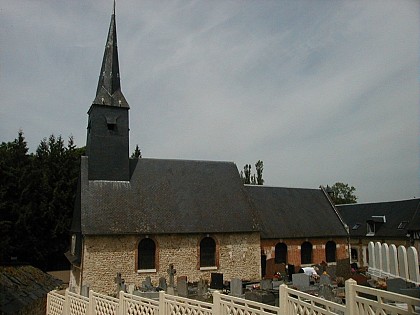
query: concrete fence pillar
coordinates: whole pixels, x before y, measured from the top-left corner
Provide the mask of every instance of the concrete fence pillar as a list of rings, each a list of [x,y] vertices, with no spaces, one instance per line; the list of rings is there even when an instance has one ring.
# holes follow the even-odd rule
[[[124,315],[125,314],[125,310],[124,295],[125,292],[124,291],[120,291],[119,294],[119,298],[118,313],[116,314],[120,315]]]
[[[87,315],[94,315],[95,313],[95,307],[94,292],[93,290],[89,290],[89,301]]]
[[[166,314],[166,310],[165,295],[165,291],[159,291],[159,315],[164,315]]]
[[[65,298],[63,308],[63,315],[70,315],[70,303],[69,298],[70,300],[69,295],[69,289],[68,287],[65,291]]]
[[[287,307],[288,309],[287,298],[288,295],[287,290],[288,288],[286,284],[283,284],[279,286],[279,304],[278,315],[288,314],[287,313]]]
[[[355,287],[358,283],[356,281],[352,279],[348,279],[345,283],[345,290],[346,308],[345,315],[352,315],[356,314],[356,313],[357,308],[355,296],[356,298],[356,292]]]
[[[220,292],[216,290],[216,291],[213,292],[213,306],[212,311],[213,315],[221,315],[221,309],[222,311],[221,304],[221,296]]]

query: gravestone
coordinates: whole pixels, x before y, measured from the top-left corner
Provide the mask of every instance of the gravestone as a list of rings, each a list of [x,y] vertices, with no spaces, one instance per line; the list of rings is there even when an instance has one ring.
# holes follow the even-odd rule
[[[145,292],[137,290],[134,290],[133,295],[134,295],[150,299],[158,300],[159,298],[159,292],[153,291]]]
[[[272,288],[272,284],[270,279],[262,279],[260,282],[260,286],[261,290],[271,290]]]
[[[133,284],[129,284],[127,288],[127,293],[132,294],[133,294],[133,293],[135,289],[135,285]]]
[[[242,280],[235,278],[231,280],[230,285],[230,294],[233,296],[237,297],[241,297],[243,293],[242,290]]]
[[[293,286],[294,286],[300,290],[309,288],[310,282],[310,276],[307,275],[303,273],[296,273],[298,274],[293,274],[292,277]]]
[[[320,276],[319,285],[331,285],[331,279],[329,275],[327,274],[323,274]]]
[[[178,296],[184,297],[188,297],[188,289],[187,278],[185,277],[178,277],[177,282],[177,290]]]
[[[292,281],[292,275],[295,274],[295,266],[290,264],[288,264],[287,269],[288,276],[288,280],[289,282]]]
[[[201,297],[205,295],[206,294],[208,290],[207,286],[207,282],[205,280],[201,279],[198,281],[197,288],[197,295]]]
[[[172,264],[170,264],[168,270],[167,268],[167,272],[169,276],[169,287],[172,287],[173,288],[175,284],[174,283],[174,277],[176,273],[176,269],[174,269],[174,265]]]
[[[274,290],[278,290],[279,286],[284,283],[282,282],[284,281],[277,280],[273,280],[272,283],[272,289]]]
[[[167,289],[166,293],[169,295],[175,295],[175,291],[174,287],[168,286]]]
[[[386,281],[387,287],[387,291],[401,294],[401,290],[403,289],[407,289],[409,286],[406,280],[401,278],[396,278],[392,279],[387,279]]]
[[[152,284],[151,281],[151,277],[149,276],[148,275],[142,283],[142,288],[143,288],[147,291],[152,291],[154,289]]]
[[[85,297],[89,297],[89,290],[90,290],[89,286],[83,285],[81,289],[81,295]]]
[[[328,264],[324,261],[322,261],[318,266],[319,270],[321,274],[327,270]]]
[[[367,285],[367,280],[368,280],[366,276],[358,273],[356,273],[352,275],[351,278],[356,281],[358,285]]]
[[[319,296],[325,299],[330,301],[333,299],[334,295],[333,290],[331,285],[320,285],[319,288],[319,293],[318,291]]]
[[[342,260],[337,260],[336,271],[336,277],[343,277],[345,281],[351,277],[351,269],[349,259],[340,259]]]
[[[275,305],[275,297],[274,293],[260,290],[251,290],[253,291],[249,291],[245,292],[245,299],[248,300],[254,301],[270,305]]]
[[[282,277],[285,277],[287,274],[287,270],[286,265],[285,263],[281,263],[280,265],[279,263],[279,268],[278,268],[280,273]]]
[[[337,265],[329,265],[331,266],[326,266],[326,268],[325,272],[330,276],[332,280],[336,279],[336,277]]]
[[[159,288],[164,291],[168,290],[167,289],[166,277],[165,279],[165,277],[160,277],[159,280]]]
[[[406,248],[402,245],[398,247],[398,260],[399,272],[399,276],[404,279],[407,279],[408,277],[408,266]]]
[[[398,257],[398,253],[397,248],[395,244],[391,244],[389,247],[389,272],[392,276],[397,277],[399,276]]]
[[[223,274],[221,273],[211,273],[211,279],[210,288],[219,290],[223,289]]]
[[[409,275],[408,280],[415,283],[420,283],[419,264],[417,251],[415,247],[412,246],[407,249],[408,271]]]
[[[382,263],[382,270],[381,275],[384,276],[388,276],[389,274],[389,249],[388,244],[384,243],[380,246],[382,246],[381,251],[382,259],[381,257]]]
[[[126,291],[126,288],[124,279],[122,279],[121,274],[122,273],[117,273],[117,275],[115,279],[116,287],[116,291],[117,295],[120,291]]]

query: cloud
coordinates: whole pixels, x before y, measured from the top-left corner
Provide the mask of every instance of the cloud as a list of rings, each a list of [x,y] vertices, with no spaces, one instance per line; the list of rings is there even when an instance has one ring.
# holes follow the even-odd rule
[[[396,2],[390,1],[282,1],[274,2],[234,1],[126,1],[117,2],[117,23],[122,89],[130,105],[130,142],[133,149],[138,143],[145,157],[217,160],[229,160],[237,163],[238,168],[261,159],[265,163],[264,176],[267,185],[310,187],[342,181],[355,186],[361,201],[370,201],[409,198],[419,193],[418,88],[418,3],[413,1]],[[112,6],[97,2],[4,1],[1,7],[0,36],[2,43],[0,86],[2,104],[0,108],[0,141],[11,141],[22,127],[33,150],[42,138],[51,134],[74,135],[77,145],[84,145],[86,134],[86,113],[94,97]]]

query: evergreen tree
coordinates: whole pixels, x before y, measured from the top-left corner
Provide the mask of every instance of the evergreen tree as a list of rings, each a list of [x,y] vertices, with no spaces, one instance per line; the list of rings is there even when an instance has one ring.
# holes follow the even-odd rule
[[[22,231],[18,228],[24,224],[30,211],[29,206],[31,198],[31,194],[26,184],[30,181],[32,157],[27,154],[28,150],[26,142],[21,129],[17,137],[14,141],[6,143],[3,142],[0,146],[0,227],[1,231],[0,244],[2,249],[0,252],[0,260],[6,260],[11,257],[18,256],[22,251],[21,237]]]
[[[138,145],[136,145],[135,149],[131,156],[131,158],[142,158],[141,150],[140,150]]]
[[[70,227],[77,182],[80,166],[80,157],[84,152],[84,148],[76,148],[72,136],[65,147],[62,137],[51,136],[42,140],[37,149],[35,154],[29,154],[22,132],[20,131],[17,138],[12,142],[0,144],[0,226],[2,233],[0,242],[1,248],[2,260],[7,260],[12,256],[17,256],[20,261],[25,261],[44,270],[52,269],[59,265],[68,264],[63,254],[68,246],[68,231]]]

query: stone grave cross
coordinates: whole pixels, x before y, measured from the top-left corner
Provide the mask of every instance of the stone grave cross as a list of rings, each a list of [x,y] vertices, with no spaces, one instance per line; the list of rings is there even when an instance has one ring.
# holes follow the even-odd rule
[[[170,264],[169,267],[169,269],[167,269],[167,272],[169,276],[169,287],[174,287],[174,276],[176,273],[176,268],[175,270],[173,264]]]
[[[119,293],[121,291],[125,291],[126,287],[125,289],[125,283],[124,279],[121,278],[121,273],[117,273],[117,275],[115,279],[115,282],[117,286],[117,293]]]

